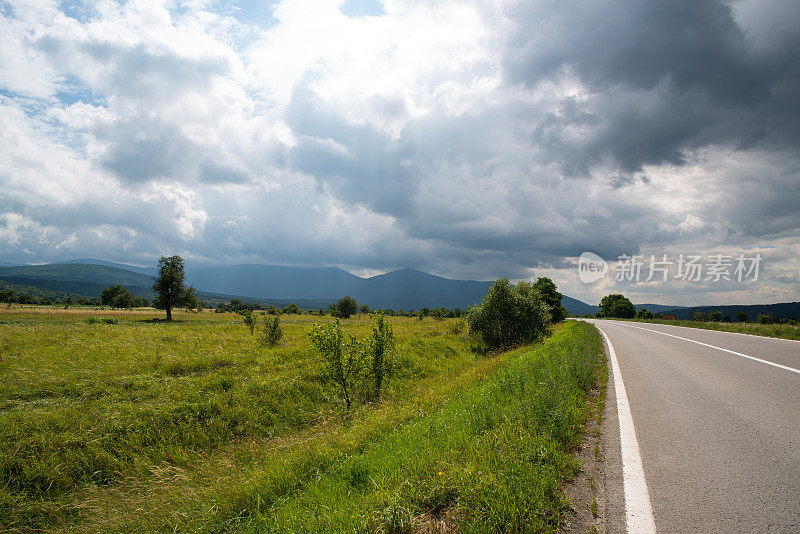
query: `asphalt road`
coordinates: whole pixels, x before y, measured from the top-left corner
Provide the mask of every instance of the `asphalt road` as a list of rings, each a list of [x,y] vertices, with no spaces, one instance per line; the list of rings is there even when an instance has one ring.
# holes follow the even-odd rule
[[[655,531],[666,533],[725,532],[800,533],[800,342],[654,324],[594,320],[613,345],[623,388],[610,374],[604,431],[606,465],[607,525],[609,532]],[[631,422],[627,422],[619,401],[627,397]],[[634,452],[638,452],[643,479],[637,479],[637,464]]]

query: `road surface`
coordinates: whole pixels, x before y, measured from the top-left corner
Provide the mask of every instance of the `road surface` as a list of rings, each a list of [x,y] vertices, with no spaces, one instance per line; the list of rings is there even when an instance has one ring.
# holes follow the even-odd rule
[[[590,320],[606,334],[616,356],[614,373],[610,374],[604,429],[606,465],[607,521],[609,532],[647,532],[655,530],[664,533],[717,532],[800,533],[800,342],[654,324],[604,320]]]

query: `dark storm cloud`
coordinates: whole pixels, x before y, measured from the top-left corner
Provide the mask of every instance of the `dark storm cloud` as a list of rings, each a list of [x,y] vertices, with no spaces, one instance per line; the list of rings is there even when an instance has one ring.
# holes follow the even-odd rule
[[[337,196],[348,202],[363,204],[380,213],[398,216],[409,215],[419,178],[412,167],[404,163],[404,154],[402,145],[392,140],[385,134],[368,125],[353,125],[322,102],[302,84],[294,92],[286,114],[287,122],[298,137],[298,144],[288,151],[288,164],[295,169],[313,176],[331,188]]]
[[[607,156],[628,172],[638,171],[646,164],[683,164],[685,152],[710,143],[724,143],[742,148],[755,145],[781,149],[794,147],[800,138],[800,115],[796,99],[788,96],[790,88],[797,89],[800,82],[800,37],[788,35],[768,49],[755,46],[734,18],[732,3],[707,0],[686,0],[645,2],[627,0],[619,1],[540,2],[518,4],[512,16],[517,26],[503,57],[506,80],[528,86],[563,75],[576,75],[591,93],[583,109],[574,110],[576,103],[564,102],[561,112],[552,114],[540,123],[533,140],[552,153],[568,175],[580,175]],[[578,142],[567,140],[566,127],[584,127],[589,119],[594,127],[588,139]]]
[[[214,158],[226,157],[218,149],[206,147],[188,138],[175,123],[152,117],[135,117],[108,124],[98,126],[93,133],[99,138],[108,143],[108,148],[101,158],[102,164],[122,179],[129,182],[145,182],[164,178],[188,180],[197,180],[204,183],[244,183],[248,178],[246,171]]]

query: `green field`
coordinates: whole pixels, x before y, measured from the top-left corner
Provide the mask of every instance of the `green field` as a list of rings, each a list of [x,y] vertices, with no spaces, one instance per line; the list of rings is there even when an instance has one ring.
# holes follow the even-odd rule
[[[602,342],[593,326],[575,322],[555,326],[553,335],[537,345],[485,356],[475,352],[456,320],[390,318],[397,342],[394,373],[379,402],[360,400],[348,414],[307,337],[313,322],[330,321],[330,317],[282,316],[283,340],[273,349],[260,344],[235,314],[175,313],[175,323],[153,321],[164,313],[147,310],[122,312],[14,306],[0,309],[0,527],[8,531],[142,532],[231,531],[308,532],[361,531],[368,532],[558,530],[569,504],[560,488],[578,468],[572,453],[580,441],[581,428],[592,408],[589,393],[605,372]],[[371,330],[371,318],[360,316],[342,322],[345,329],[363,337]],[[114,317],[117,324],[86,321],[90,317]]]
[[[741,333],[761,336],[795,340],[800,340],[800,326],[787,324],[731,323],[703,321],[679,320],[647,319],[631,319],[632,321],[706,329],[727,332]]]

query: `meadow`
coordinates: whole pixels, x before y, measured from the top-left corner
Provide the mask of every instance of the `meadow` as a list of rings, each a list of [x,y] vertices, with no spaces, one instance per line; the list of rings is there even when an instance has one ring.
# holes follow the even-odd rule
[[[315,532],[556,531],[563,523],[570,504],[561,488],[579,467],[573,453],[581,438],[581,429],[592,410],[592,390],[605,374],[605,358],[599,336],[591,325],[571,321],[553,328],[553,335],[534,345],[496,353],[475,352],[459,321],[390,317],[397,344],[394,371],[379,400],[360,398],[348,412],[307,337],[313,323],[332,321],[331,317],[281,316],[284,335],[277,347],[264,346],[237,314],[175,312],[173,323],[160,322],[164,312],[11,306],[0,309],[0,529],[15,532]],[[367,336],[374,321],[361,315],[341,322],[346,332]]]

